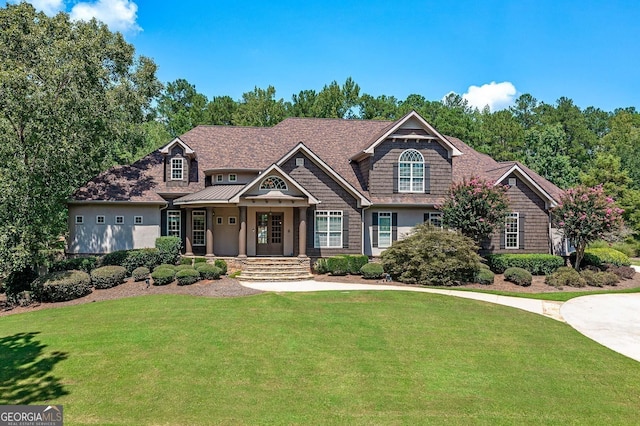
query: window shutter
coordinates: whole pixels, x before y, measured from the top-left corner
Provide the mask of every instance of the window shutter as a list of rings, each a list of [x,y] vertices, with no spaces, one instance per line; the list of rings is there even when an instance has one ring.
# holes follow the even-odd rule
[[[378,214],[379,213],[376,212],[372,213],[372,247],[378,247]]]
[[[430,193],[430,165],[425,163],[424,168],[424,185],[425,193]]]
[[[506,244],[505,237],[506,239],[505,231],[505,227],[501,227],[499,230],[500,240],[500,249],[504,250],[506,248]],[[506,219],[505,217],[505,221],[506,223]]]
[[[307,248],[314,248],[315,244],[315,237],[314,232],[316,224],[315,223],[315,210],[308,208],[306,216],[307,224]]]
[[[343,211],[342,221],[343,231],[343,248],[349,248],[349,212],[347,211]]]
[[[518,227],[519,249],[525,249],[525,234],[524,230],[525,220],[525,214],[521,213],[519,215]]]
[[[392,242],[395,241],[397,241],[398,236],[397,233],[397,213],[392,213]]]
[[[398,193],[398,163],[394,163],[393,166],[393,193]]]
[[[188,182],[189,182],[189,159],[185,157],[182,162],[183,170],[183,181]]]

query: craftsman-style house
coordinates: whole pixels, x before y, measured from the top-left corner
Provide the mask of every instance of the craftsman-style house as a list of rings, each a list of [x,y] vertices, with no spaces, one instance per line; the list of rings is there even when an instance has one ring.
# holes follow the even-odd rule
[[[73,254],[99,254],[124,249],[153,247],[157,236],[172,235],[182,238],[185,254],[232,257],[281,256],[324,257],[341,253],[377,255],[417,224],[426,221],[440,226],[441,216],[436,208],[443,200],[452,183],[475,175],[507,186],[512,209],[503,230],[493,236],[484,249],[493,252],[548,253],[553,251],[554,231],[551,227],[549,209],[558,203],[561,189],[517,162],[498,162],[474,150],[458,139],[442,135],[414,111],[396,121],[289,118],[271,128],[216,126],[199,126],[131,165],[114,167],[98,176],[76,191],[69,203],[69,228],[68,253]]]

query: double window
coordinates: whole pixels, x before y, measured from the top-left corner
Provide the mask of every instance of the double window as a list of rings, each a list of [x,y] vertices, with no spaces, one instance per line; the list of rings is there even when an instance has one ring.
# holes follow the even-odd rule
[[[172,158],[171,161],[171,180],[183,180],[183,163],[184,159],[182,158]]]
[[[505,249],[519,249],[519,237],[518,233],[519,225],[519,213],[515,212],[507,215],[505,225]]]
[[[179,210],[167,211],[167,236],[172,236],[181,237],[181,213]]]
[[[342,248],[343,211],[315,211],[315,232],[314,247],[319,248]]]
[[[410,149],[405,151],[400,155],[398,165],[398,192],[411,193],[421,193],[425,191],[424,180],[424,158],[420,152],[414,149]]]

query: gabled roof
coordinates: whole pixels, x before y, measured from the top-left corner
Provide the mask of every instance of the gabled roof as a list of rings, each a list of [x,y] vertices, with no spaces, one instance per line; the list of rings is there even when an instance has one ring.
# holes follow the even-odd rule
[[[310,204],[319,204],[319,201],[291,177],[286,173],[276,164],[273,164],[253,180],[244,186],[244,188],[234,195],[229,201],[235,203],[239,202],[241,197],[253,187],[266,178],[272,171],[277,171],[287,183],[292,185],[306,196]]]
[[[393,137],[394,133],[404,125],[412,120],[417,121],[421,127],[434,137],[430,138],[440,142],[449,152],[449,157],[461,156],[463,154],[446,138],[442,135],[432,126],[428,123],[415,111],[411,111],[392,125],[387,128],[369,145],[359,153],[352,157],[353,160],[357,160],[365,154],[370,155],[374,153],[375,148],[385,141],[387,139]],[[409,138],[415,139],[421,137],[411,136]]]
[[[159,149],[160,153],[167,155],[170,151],[173,146],[177,144],[181,146],[181,147],[184,151],[186,156],[194,156],[195,152],[185,143],[178,137],[177,137],[161,148]]]
[[[297,154],[302,152],[313,161],[326,173],[330,176],[357,199],[358,199],[361,206],[367,206],[371,204],[369,200],[360,192],[345,180],[341,175],[336,172],[318,156],[304,145],[304,143],[300,142],[288,153],[283,156],[277,163],[280,166]]]
[[[488,171],[492,176],[497,184],[501,183],[503,180],[513,173],[517,174],[529,187],[540,195],[549,205],[549,207],[554,207],[559,203],[562,191],[554,185],[530,169],[518,162],[500,162],[498,168]]]

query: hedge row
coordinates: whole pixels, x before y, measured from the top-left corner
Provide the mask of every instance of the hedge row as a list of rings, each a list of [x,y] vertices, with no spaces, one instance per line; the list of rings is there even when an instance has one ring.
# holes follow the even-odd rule
[[[590,248],[585,250],[584,257],[581,263],[581,266],[594,266],[599,268],[603,268],[607,264],[618,266],[630,266],[630,260],[628,256],[621,252],[612,248]],[[571,255],[571,260],[572,264],[575,264],[575,253]]]
[[[314,265],[314,270],[320,274],[330,273],[332,275],[344,275],[348,274],[355,275],[361,274],[361,270],[364,265],[368,264],[369,260],[367,255],[339,255],[331,257],[318,259]]]
[[[50,273],[35,280],[31,283],[31,287],[32,297],[36,300],[43,302],[61,302],[76,299],[84,296],[92,292],[91,283],[91,277],[85,271],[72,270],[74,271],[59,271]]]
[[[564,266],[564,259],[559,256],[547,254],[493,254],[486,257],[489,266],[492,271],[499,274],[503,273],[509,268],[516,267],[524,269],[534,275],[548,275],[552,273],[560,267]]]
[[[90,275],[91,277],[91,284],[97,289],[105,289],[114,287],[124,282],[124,280],[127,274],[127,271],[124,267],[115,265],[111,265],[98,268],[92,271]]]

